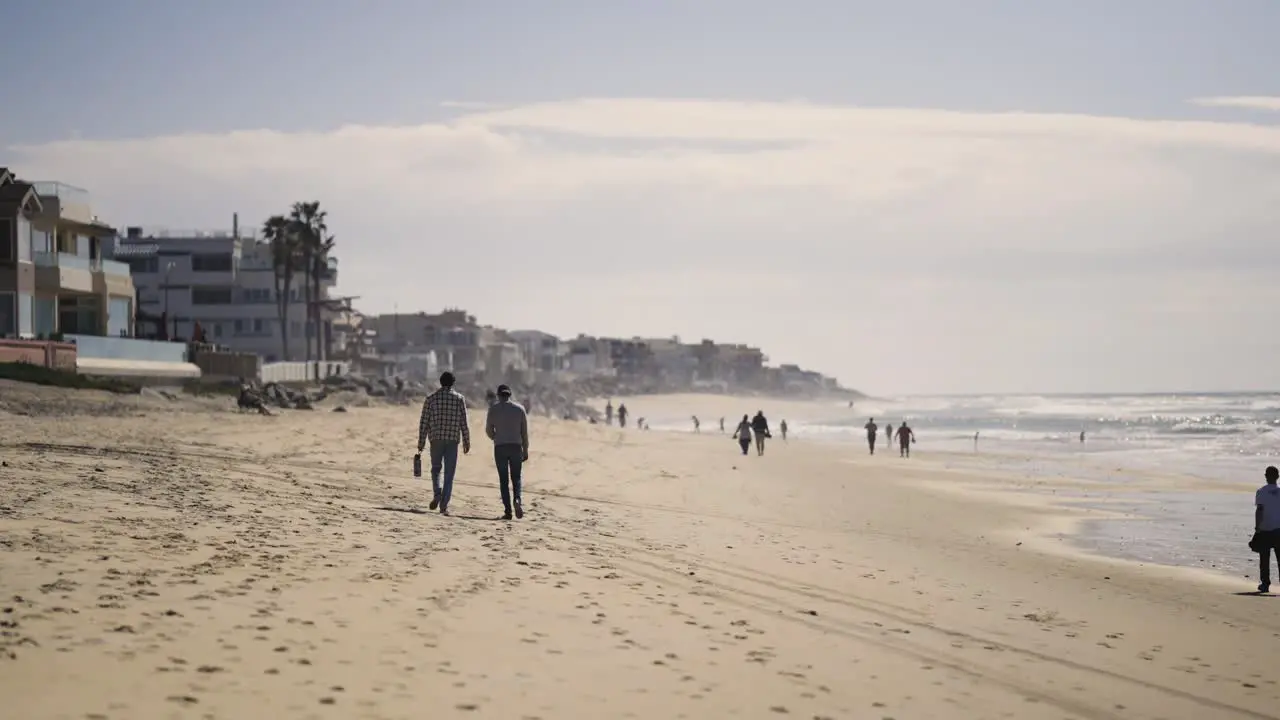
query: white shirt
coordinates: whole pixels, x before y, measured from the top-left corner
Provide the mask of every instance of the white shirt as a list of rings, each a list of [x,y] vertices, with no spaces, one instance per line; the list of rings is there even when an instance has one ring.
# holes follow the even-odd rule
[[[1254,504],[1263,508],[1261,522],[1258,528],[1264,531],[1280,530],[1280,486],[1269,484],[1257,489]]]

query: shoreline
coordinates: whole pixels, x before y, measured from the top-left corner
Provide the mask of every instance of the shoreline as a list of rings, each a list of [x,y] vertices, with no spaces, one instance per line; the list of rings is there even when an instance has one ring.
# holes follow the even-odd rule
[[[991,450],[978,453],[949,449],[928,452],[910,459],[914,468],[960,477],[968,491],[982,493],[993,501],[1018,505],[1022,498],[1032,498],[1031,507],[1058,508],[1060,515],[1069,521],[1065,529],[1050,530],[1036,541],[1052,552],[1182,571],[1218,587],[1225,581],[1247,589],[1255,580],[1257,560],[1235,531],[1251,522],[1249,493],[1255,488],[1238,483],[1216,482],[1198,474],[1173,474],[1138,465],[1118,465],[1099,453],[1047,457],[1015,451]],[[1164,516],[1141,513],[1141,507],[1124,513],[1119,506],[1152,504],[1210,494],[1222,505],[1239,498],[1237,512],[1225,519],[1222,512],[1207,521],[1199,514]],[[867,458],[864,447],[839,440],[799,433],[791,441],[838,451],[845,462],[856,465]],[[651,398],[671,416],[673,407],[723,406],[727,400],[721,396],[680,395]],[[783,408],[812,422],[814,416],[840,417],[842,409],[827,403],[798,400],[783,404]],[[678,436],[699,437],[700,433],[661,426],[654,431]],[[1186,541],[1187,536],[1215,538],[1212,542]],[[1133,548],[1166,548],[1166,553],[1152,553]],[[955,491],[955,486],[937,483],[937,488]],[[744,405],[743,399],[731,398],[726,402]],[[700,435],[717,434],[715,425]],[[1106,505],[1117,506],[1115,512],[1107,512]],[[1042,466],[1038,472],[1027,467]]]

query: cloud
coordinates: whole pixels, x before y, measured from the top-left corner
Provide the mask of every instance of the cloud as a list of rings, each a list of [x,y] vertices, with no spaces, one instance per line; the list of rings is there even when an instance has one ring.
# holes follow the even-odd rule
[[[263,130],[103,141],[80,139],[10,149],[10,165],[28,178],[56,178],[92,189],[98,214],[119,224],[227,227],[233,211],[249,226],[301,198],[324,202],[339,238],[342,288],[370,310],[462,304],[492,323],[557,331],[724,338],[764,344],[772,357],[820,366],[872,390],[1031,390],[1280,385],[1279,341],[1252,329],[1267,324],[1280,297],[1271,279],[1280,268],[1280,127],[1248,123],[1140,119],[1072,114],[994,113],[659,99],[588,99],[516,105],[452,103],[460,113],[450,121],[399,127],[350,126],[319,134]]]
[[[1193,99],[1194,103],[1202,106],[1236,108],[1255,110],[1274,111],[1280,112],[1280,97],[1260,96],[1237,96],[1223,97],[1206,97]]]

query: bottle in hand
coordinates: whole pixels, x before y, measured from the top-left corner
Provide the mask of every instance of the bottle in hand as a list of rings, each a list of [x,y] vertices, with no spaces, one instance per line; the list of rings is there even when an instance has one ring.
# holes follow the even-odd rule
[[[413,476],[416,478],[421,478],[422,474],[422,461],[421,454],[414,454],[413,463]]]

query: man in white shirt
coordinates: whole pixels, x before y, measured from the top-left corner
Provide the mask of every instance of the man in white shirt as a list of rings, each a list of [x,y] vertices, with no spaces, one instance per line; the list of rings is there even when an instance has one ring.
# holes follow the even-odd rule
[[[1257,490],[1255,496],[1255,533],[1260,543],[1258,547],[1260,558],[1260,583],[1257,590],[1261,593],[1269,593],[1270,579],[1270,557],[1273,550],[1276,552],[1278,565],[1280,565],[1280,488],[1277,484],[1280,473],[1275,466],[1267,466],[1265,473],[1266,484]]]

